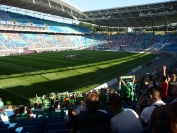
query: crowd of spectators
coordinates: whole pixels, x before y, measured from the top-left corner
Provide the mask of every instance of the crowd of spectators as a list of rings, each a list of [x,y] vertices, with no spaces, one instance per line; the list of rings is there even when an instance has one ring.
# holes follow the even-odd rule
[[[65,128],[68,133],[134,133],[177,133],[176,121],[177,115],[177,85],[176,78],[177,78],[175,73],[169,73],[166,66],[163,65],[162,72],[158,72],[154,75],[150,75],[143,77],[139,77],[134,81],[137,85],[135,93],[137,100],[135,109],[131,106],[125,107],[128,103],[129,105],[133,102],[125,102],[125,98],[122,94],[117,92],[116,88],[109,88],[109,92],[108,90],[103,88],[99,91],[92,90],[91,92],[81,93],[58,93],[56,92],[51,94],[47,93],[45,96],[41,97],[36,96],[36,102],[33,107],[29,106],[11,106],[5,107],[1,97],[0,100],[0,109],[1,107],[0,117],[2,122],[17,122],[17,120],[24,120],[24,119],[28,122],[32,123],[36,120],[40,120],[42,117],[48,120],[42,131],[48,131],[48,126],[50,126],[50,122],[53,117],[57,123],[60,119],[60,123],[54,124],[56,125],[65,124]],[[10,115],[7,114],[10,111],[14,113]],[[58,128],[56,127],[52,129],[54,130]],[[56,112],[59,114],[55,116]]]
[[[120,48],[120,50],[125,51],[131,51],[132,49],[135,51],[142,51],[146,49],[151,50],[155,50],[162,49],[171,45],[177,43],[177,39],[176,34],[172,35],[168,35],[164,36],[160,35],[145,34],[122,34],[124,35],[118,34],[111,35],[105,34],[93,34],[82,37],[78,35],[73,36],[67,35],[58,35],[38,34],[28,34],[28,35],[21,33],[11,33],[1,32],[0,37],[0,42],[1,42],[7,47],[0,47],[4,49],[14,49],[19,47],[40,48],[62,47],[84,47],[86,46],[90,48],[88,49],[116,49]]]

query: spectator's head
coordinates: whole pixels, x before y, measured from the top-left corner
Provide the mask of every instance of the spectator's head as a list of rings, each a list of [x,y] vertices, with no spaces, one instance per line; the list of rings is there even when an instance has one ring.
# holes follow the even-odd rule
[[[2,101],[2,98],[0,98],[0,101]]]
[[[166,82],[167,80],[166,76],[161,76],[161,82]]]
[[[68,110],[68,114],[69,120],[70,120],[76,116],[77,114],[75,109],[70,109]]]
[[[151,116],[150,128],[151,132],[152,133],[177,133],[177,106],[171,105],[164,105],[162,106],[156,107]]]
[[[20,106],[19,110],[19,114],[25,113],[25,107],[24,106]]]
[[[49,98],[50,96],[50,94],[48,93],[46,93],[46,98]]]
[[[118,94],[114,93],[110,94],[108,98],[106,103],[111,111],[112,111],[116,114],[121,108],[122,110],[122,99]]]
[[[115,93],[115,89],[114,88],[110,88],[109,90],[109,94]]]
[[[99,109],[100,103],[100,98],[99,94],[95,92],[93,92],[89,93],[86,97],[86,107],[88,111],[95,111]]]
[[[155,80],[153,75],[150,75],[149,77],[149,81],[154,81]]]
[[[11,105],[9,105],[8,108],[10,110],[12,110],[13,109]]]
[[[14,115],[17,116],[15,115],[19,114],[19,110],[20,109],[16,108],[14,110]]]
[[[32,110],[30,109],[28,109],[27,114],[32,114]]]
[[[173,74],[171,76],[171,81],[175,82],[176,80],[176,76],[177,75]]]
[[[60,104],[59,103],[56,107],[57,110],[60,110],[61,108]]]
[[[157,102],[157,101],[161,100],[162,95],[162,91],[160,87],[158,86],[152,86],[149,90],[149,99],[151,103]]]
[[[75,104],[73,103],[69,103],[68,105],[68,109],[75,109]]]

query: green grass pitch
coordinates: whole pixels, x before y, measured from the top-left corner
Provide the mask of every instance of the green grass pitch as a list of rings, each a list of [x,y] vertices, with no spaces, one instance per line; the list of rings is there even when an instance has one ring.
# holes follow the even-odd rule
[[[140,54],[126,53],[99,51],[91,51],[83,50],[81,51],[73,51],[59,52],[38,54],[30,55],[14,56],[0,57],[0,87],[2,87],[0,90],[0,97],[2,97],[5,104],[30,104],[29,98],[30,100],[37,94],[40,96],[44,95],[47,92],[52,92],[56,91],[60,92],[67,91],[79,91],[84,92],[100,85],[120,75],[124,74],[134,68],[150,60],[154,59],[157,55]],[[78,54],[87,54],[87,57],[83,57],[71,59],[66,59],[65,56],[71,54]]]

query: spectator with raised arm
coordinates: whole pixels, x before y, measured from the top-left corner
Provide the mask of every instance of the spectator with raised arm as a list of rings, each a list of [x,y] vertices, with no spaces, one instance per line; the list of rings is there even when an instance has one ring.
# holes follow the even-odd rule
[[[126,101],[135,101],[136,98],[134,92],[135,88],[134,87],[135,77],[133,74],[132,78],[132,82],[129,82],[125,83],[125,82],[120,76],[120,80],[125,87],[125,92],[124,97]]]

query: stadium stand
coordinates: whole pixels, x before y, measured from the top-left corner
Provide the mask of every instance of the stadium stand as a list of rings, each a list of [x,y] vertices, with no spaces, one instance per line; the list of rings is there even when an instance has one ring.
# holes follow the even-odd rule
[[[154,131],[153,133],[163,132],[161,131],[175,132],[177,131],[176,126],[177,123],[170,118],[168,113],[171,113],[175,119],[177,112],[176,106],[177,104],[177,82],[176,78],[177,72],[177,68],[170,69],[163,65],[162,70],[155,70],[147,76],[143,71],[144,76],[136,78],[138,80],[133,81],[131,86],[128,81],[124,82],[121,76],[116,79],[120,80],[119,85],[123,88],[120,92],[117,88],[103,88],[97,91],[93,90],[82,94],[73,92],[62,93],[54,92],[52,97],[48,95],[41,97],[36,96],[35,106],[27,105],[13,105],[13,109],[10,109],[5,105],[0,97],[0,133],[71,133],[75,133],[80,130],[80,133],[111,133],[132,133],[145,132]],[[70,49],[85,48],[97,50],[107,49],[110,50],[116,50],[122,46],[122,51],[141,51],[148,50],[152,51],[161,50],[175,52],[177,52],[177,33],[162,35],[156,35],[147,33],[126,33],[122,34],[118,33],[114,34],[101,33],[95,34],[97,33],[90,34],[90,29],[74,25],[51,21],[41,19],[33,17],[10,12],[0,11],[0,30],[0,50],[4,51],[8,50],[21,49],[25,51],[25,49],[35,49],[66,48]],[[151,61],[141,65],[144,67],[152,65]],[[72,57],[87,56],[82,54],[77,55],[71,54],[73,55],[67,55]],[[175,125],[173,128],[167,126],[163,126],[164,122],[167,125]],[[163,100],[161,97],[161,93],[166,96]],[[158,127],[150,123],[157,123]],[[165,61],[161,60],[161,66]],[[168,59],[167,56],[161,59]],[[154,89],[158,94],[153,93]],[[177,62],[173,62],[175,67]],[[114,89],[113,93],[109,90]],[[6,31],[9,26],[9,32]],[[162,78],[165,79],[162,83]],[[113,99],[110,98],[112,94]],[[152,106],[148,103],[151,102]],[[167,114],[167,110],[170,109]]]

